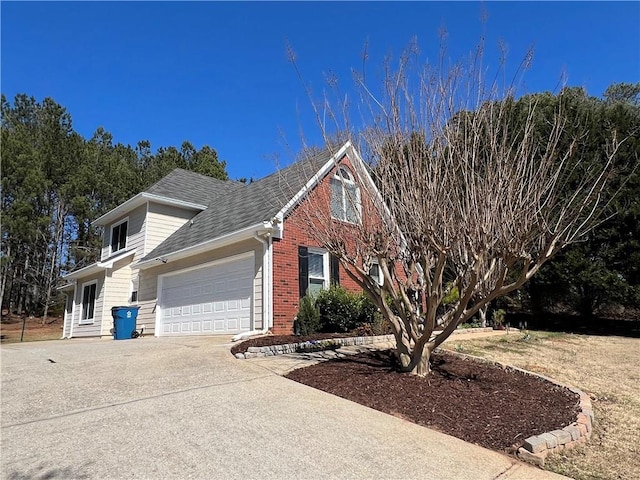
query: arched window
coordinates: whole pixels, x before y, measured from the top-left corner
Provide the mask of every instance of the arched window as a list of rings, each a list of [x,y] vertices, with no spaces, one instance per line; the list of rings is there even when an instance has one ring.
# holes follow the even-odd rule
[[[330,181],[331,185],[331,213],[333,218],[351,223],[359,223],[361,206],[360,191],[350,170],[344,166],[340,166]]]

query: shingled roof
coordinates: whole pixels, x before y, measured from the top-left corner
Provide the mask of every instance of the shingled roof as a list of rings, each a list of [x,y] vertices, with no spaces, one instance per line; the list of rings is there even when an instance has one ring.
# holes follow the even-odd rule
[[[332,157],[331,153],[327,150],[309,157],[259,180],[246,185],[238,182],[226,182],[181,169],[175,170],[147,190],[147,192],[180,200],[208,205],[206,209],[198,214],[142,259],[143,262],[189,248],[257,224],[272,219],[306,184]]]
[[[243,183],[232,181],[225,181],[203,175],[183,169],[177,168],[148,188],[145,192],[156,195],[186,202],[198,204],[208,204],[219,194],[230,192],[231,190],[244,187]]]

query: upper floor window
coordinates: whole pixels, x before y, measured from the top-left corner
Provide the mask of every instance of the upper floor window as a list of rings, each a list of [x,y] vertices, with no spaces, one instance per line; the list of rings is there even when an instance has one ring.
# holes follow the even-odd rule
[[[340,166],[335,175],[330,179],[331,189],[331,213],[333,218],[351,223],[359,223],[361,206],[360,191],[350,170],[344,166]]]
[[[114,225],[111,228],[111,254],[121,250],[125,249],[126,245],[128,224],[128,219],[126,219]]]

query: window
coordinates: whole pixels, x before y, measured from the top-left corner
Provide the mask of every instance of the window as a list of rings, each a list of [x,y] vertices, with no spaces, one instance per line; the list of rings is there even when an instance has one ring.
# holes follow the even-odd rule
[[[125,248],[126,246],[127,234],[128,220],[125,219],[119,223],[112,226],[111,231],[111,253],[114,253]]]
[[[130,286],[131,291],[130,302],[131,303],[137,303],[138,299],[138,292],[137,281],[134,282],[132,279]]]
[[[328,287],[327,275],[328,271],[328,266],[326,265],[328,256],[326,252],[313,251],[309,250],[308,253],[308,292],[315,296],[322,290]]]
[[[341,166],[330,180],[331,192],[331,213],[333,218],[351,223],[359,223],[361,206],[360,199],[360,192],[350,171],[346,167]]]
[[[95,281],[90,283],[83,285],[82,302],[82,306],[80,323],[92,323],[94,319],[95,313],[95,308],[96,292],[97,282]]]
[[[329,288],[330,282],[334,284],[339,284],[339,274],[337,260],[322,249],[303,246],[299,246],[298,249],[300,298],[309,293],[316,296],[321,290]]]
[[[374,260],[369,270],[369,276],[373,278],[378,284],[378,285],[382,286],[384,282],[384,278],[380,269],[380,267],[378,263]]]

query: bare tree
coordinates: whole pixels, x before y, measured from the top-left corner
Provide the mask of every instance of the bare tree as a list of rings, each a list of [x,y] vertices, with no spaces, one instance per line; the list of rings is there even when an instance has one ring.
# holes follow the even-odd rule
[[[517,122],[513,122],[514,80],[506,87],[484,77],[481,48],[467,60],[447,66],[442,59],[437,66],[419,63],[415,45],[411,45],[393,70],[388,62],[381,88],[375,89],[360,75],[354,75],[360,96],[354,104],[339,103],[336,109],[328,110],[326,100],[316,111],[326,140],[329,136],[325,118],[332,118],[371,166],[372,171],[357,170],[359,190],[346,192],[352,209],[360,212],[356,221],[337,221],[330,188],[318,194],[318,202],[326,202],[325,208],[317,208],[317,204],[301,204],[302,219],[330,253],[338,257],[346,272],[364,289],[391,325],[402,370],[423,376],[429,373],[429,355],[462,323],[471,318],[493,300],[520,288],[559,250],[582,237],[602,219],[607,205],[605,189],[620,141],[614,136],[603,149],[601,163],[582,166],[578,146],[581,137],[566,138],[567,114],[561,108],[545,120],[551,124],[550,134],[541,139],[535,132],[537,105],[533,99]],[[452,304],[443,305],[443,298],[456,286],[460,297]],[[370,272],[375,262],[383,276],[382,286]],[[363,128],[353,128],[353,110],[361,115]],[[370,173],[378,189],[370,188],[367,179]],[[521,66],[523,71],[531,59],[528,55]]]

